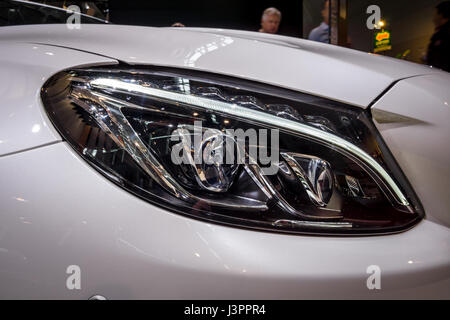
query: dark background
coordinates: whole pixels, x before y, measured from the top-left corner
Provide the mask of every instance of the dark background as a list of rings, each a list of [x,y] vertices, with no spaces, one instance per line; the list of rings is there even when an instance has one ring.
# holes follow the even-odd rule
[[[170,26],[175,22],[180,22],[189,27],[208,27],[234,29],[257,31],[260,27],[260,21],[263,10],[269,7],[275,7],[282,12],[282,19],[279,31],[279,34],[301,37],[302,33],[302,0],[251,1],[223,0],[204,0],[190,1],[168,0],[149,0],[145,1],[129,0],[109,0],[110,22],[117,24],[155,26],[159,27]]]
[[[258,1],[216,0],[181,1],[175,0],[32,0],[60,7],[64,5],[77,4],[82,8],[83,12],[103,18],[108,15],[111,22],[117,24],[163,27],[169,27],[175,22],[180,22],[189,27],[205,27],[257,31],[260,27],[261,13],[268,7],[274,6],[282,12],[282,18],[279,34],[284,35],[307,38],[311,30],[319,25],[322,21],[321,12],[325,0],[262,0]],[[353,49],[369,52],[373,50],[375,31],[369,30],[366,26],[368,15],[366,11],[367,7],[374,4],[379,6],[381,10],[381,17],[385,23],[385,29],[391,32],[392,49],[379,54],[421,63],[434,30],[432,19],[435,7],[441,0],[348,0],[348,12],[347,17],[349,41]],[[89,3],[91,9],[85,5]]]

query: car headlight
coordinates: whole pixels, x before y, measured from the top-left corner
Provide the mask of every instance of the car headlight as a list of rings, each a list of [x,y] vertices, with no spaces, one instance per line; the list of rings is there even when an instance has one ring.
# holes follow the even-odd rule
[[[119,66],[67,70],[54,76],[43,86],[42,99],[51,120],[61,134],[80,155],[110,180],[147,201],[184,215],[235,226],[288,232],[332,234],[363,234],[396,232],[410,227],[423,216],[423,210],[413,191],[392,157],[372,123],[370,113],[365,110],[314,96],[244,80],[198,72],[152,67]]]

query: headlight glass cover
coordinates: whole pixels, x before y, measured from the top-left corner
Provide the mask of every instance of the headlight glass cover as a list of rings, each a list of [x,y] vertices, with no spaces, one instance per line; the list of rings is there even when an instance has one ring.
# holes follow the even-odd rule
[[[67,70],[57,74],[47,81],[42,90],[42,98],[50,119],[64,138],[81,156],[108,179],[147,201],[183,215],[234,226],[295,233],[354,234],[390,233],[408,229],[423,217],[423,210],[413,191],[372,123],[370,113],[366,110],[302,93],[245,80],[194,71],[156,67],[134,67],[118,65]]]

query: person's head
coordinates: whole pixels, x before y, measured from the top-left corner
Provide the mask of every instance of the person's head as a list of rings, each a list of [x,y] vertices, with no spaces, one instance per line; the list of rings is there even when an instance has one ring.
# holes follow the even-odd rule
[[[436,27],[439,27],[443,25],[449,21],[450,17],[450,1],[444,1],[437,5],[436,8],[435,14],[433,18],[433,21]]]
[[[171,27],[184,27],[186,26],[182,23],[180,22],[176,22],[172,24]]]
[[[264,11],[261,20],[261,31],[266,33],[270,33],[274,34],[277,33],[281,19],[281,12],[277,9],[272,7],[265,10]]]
[[[324,3],[323,9],[322,9],[321,13],[323,20],[326,24],[329,24],[329,0],[326,0]]]

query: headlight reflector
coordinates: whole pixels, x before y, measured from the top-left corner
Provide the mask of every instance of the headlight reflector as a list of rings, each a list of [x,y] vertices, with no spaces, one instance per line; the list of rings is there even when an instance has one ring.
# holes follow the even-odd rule
[[[423,209],[371,122],[369,114],[363,110],[325,99],[247,81],[186,71],[155,68],[127,68],[121,66],[78,69],[61,72],[50,79],[43,88],[42,99],[52,121],[65,139],[91,164],[109,179],[144,199],[173,211],[206,220],[237,226],[288,232],[333,234],[358,234],[395,232],[410,227],[422,217]]]

